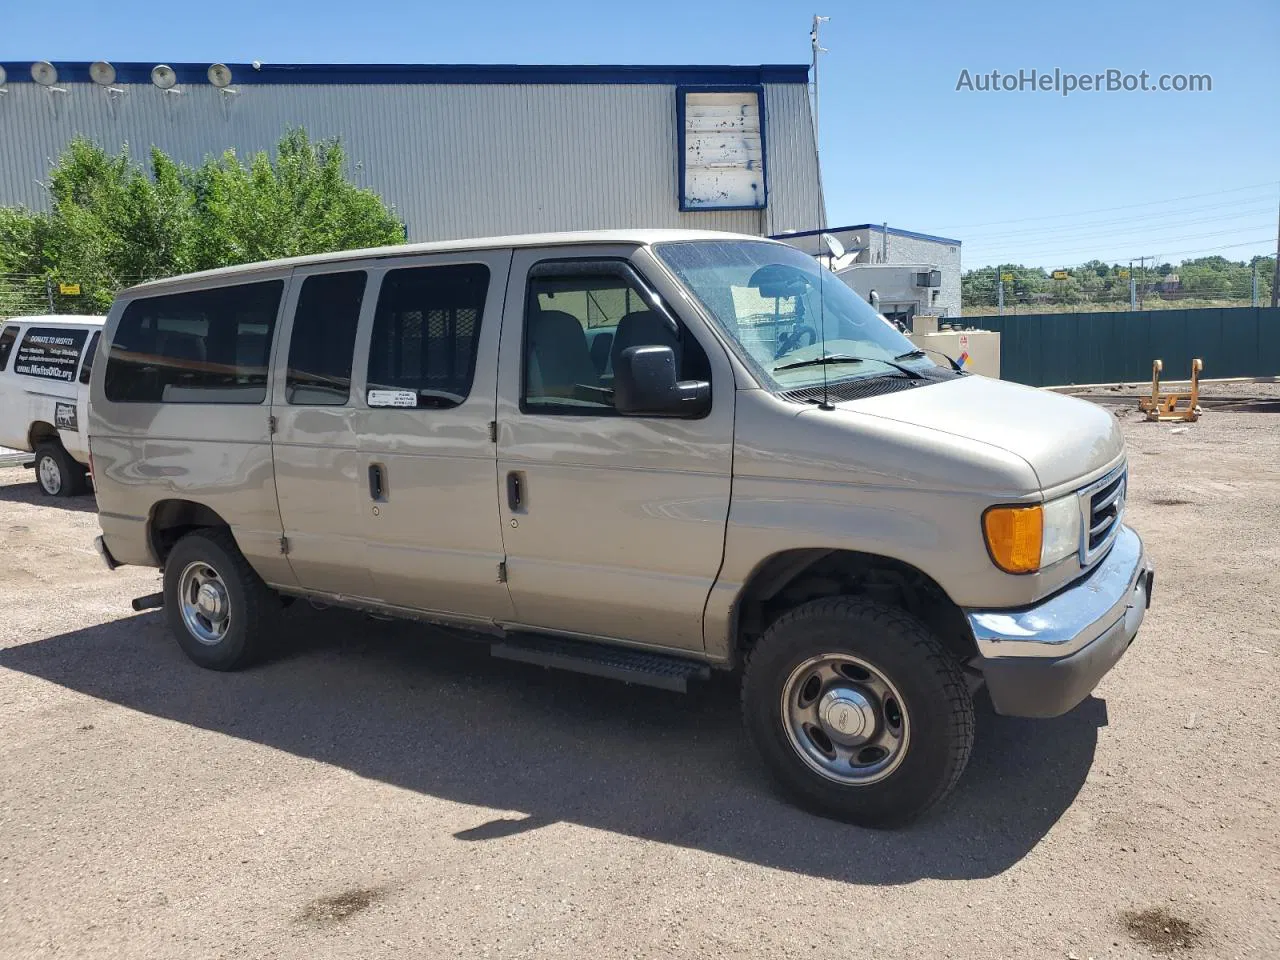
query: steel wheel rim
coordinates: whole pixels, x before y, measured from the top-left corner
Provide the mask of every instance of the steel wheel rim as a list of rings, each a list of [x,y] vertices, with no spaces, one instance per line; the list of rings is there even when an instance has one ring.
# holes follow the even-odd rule
[[[178,582],[178,600],[183,621],[191,635],[200,643],[211,646],[220,643],[226,636],[231,624],[230,598],[224,581],[213,567],[202,561],[195,561],[187,565],[181,572]]]
[[[846,654],[829,653],[807,659],[793,670],[783,685],[781,701],[783,726],[790,744],[804,763],[827,780],[851,786],[866,786],[887,778],[900,766],[910,745],[910,719],[906,703],[899,690],[880,669],[863,659]]]
[[[62,481],[60,468],[52,456],[46,455],[40,458],[37,468],[41,486],[47,493],[57,495],[62,487]]]

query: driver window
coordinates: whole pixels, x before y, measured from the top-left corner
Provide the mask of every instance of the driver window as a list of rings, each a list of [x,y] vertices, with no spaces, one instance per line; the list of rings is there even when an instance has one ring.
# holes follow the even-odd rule
[[[673,330],[665,314],[651,309],[645,294],[615,274],[584,272],[580,275],[530,278],[525,310],[522,408],[528,412],[597,415],[613,413],[613,368],[616,358],[628,347],[654,345],[671,346],[683,379],[707,379],[705,354],[683,329]],[[697,376],[686,371],[695,366],[699,368]]]

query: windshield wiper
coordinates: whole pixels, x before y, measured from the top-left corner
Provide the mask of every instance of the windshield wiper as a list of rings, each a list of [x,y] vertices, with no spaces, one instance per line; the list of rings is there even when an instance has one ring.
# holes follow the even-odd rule
[[[930,354],[935,354],[942,357],[947,360],[952,370],[957,373],[963,374],[967,372],[960,366],[958,362],[948,355],[941,351],[933,350],[927,350],[918,348],[895,356],[894,361],[901,361],[911,359],[925,358]]]
[[[859,357],[850,355],[838,354],[798,361],[773,367],[773,371],[777,372],[792,369],[836,363],[851,363],[874,362],[885,364],[901,372],[913,380],[925,379],[922,374],[896,362],[888,359]]]
[[[859,363],[864,362],[864,358],[847,355],[834,354],[777,365],[772,368],[774,372],[813,366],[840,363]]]

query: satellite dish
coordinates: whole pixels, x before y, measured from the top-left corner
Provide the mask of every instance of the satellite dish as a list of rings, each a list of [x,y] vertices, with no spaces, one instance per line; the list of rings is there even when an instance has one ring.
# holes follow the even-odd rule
[[[161,64],[154,67],[151,72],[151,81],[158,89],[165,90],[171,89],[177,82],[176,74],[172,68],[165,64]]]
[[[232,77],[231,70],[225,65],[221,63],[214,63],[207,69],[207,76],[210,84],[219,89],[226,88],[231,83]]]
[[[7,79],[7,75],[5,69],[0,65],[0,86],[4,85]]]
[[[31,68],[31,75],[33,80],[37,83],[44,86],[53,86],[57,81],[58,77],[56,68],[49,61],[36,61]]]
[[[103,61],[98,61],[91,64],[89,68],[89,73],[92,80],[96,83],[103,86],[110,86],[116,81],[116,70],[109,62]]]

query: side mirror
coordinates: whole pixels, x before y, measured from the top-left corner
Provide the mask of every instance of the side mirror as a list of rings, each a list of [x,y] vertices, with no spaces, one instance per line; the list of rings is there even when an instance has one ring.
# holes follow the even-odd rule
[[[614,370],[614,392],[615,410],[625,415],[700,416],[710,409],[711,387],[707,381],[678,381],[674,352],[670,346],[648,345],[629,347],[621,352]]]

